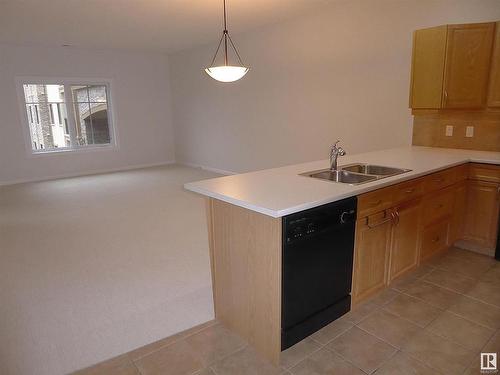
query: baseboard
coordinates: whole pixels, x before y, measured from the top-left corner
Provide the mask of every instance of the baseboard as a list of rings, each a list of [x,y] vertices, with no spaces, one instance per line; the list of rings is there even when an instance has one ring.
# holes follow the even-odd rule
[[[154,167],[176,164],[176,162],[172,160],[173,161],[167,161],[155,163],[141,164],[137,164],[123,167],[103,169],[87,170],[89,171],[61,174],[48,176],[40,178],[26,179],[22,179],[4,182],[0,182],[0,186],[5,186],[26,183],[48,181],[57,179],[77,177],[109,173],[138,169]]]
[[[454,243],[454,246],[459,248],[462,249],[485,255],[492,257],[495,257],[495,249],[493,248],[488,248],[484,246],[478,244],[472,241],[464,240],[459,240]]]
[[[199,168],[208,171],[224,175],[234,175],[239,173],[237,172],[224,170],[216,168],[206,166],[194,163],[189,162],[177,161],[176,164],[190,167],[195,168]]]

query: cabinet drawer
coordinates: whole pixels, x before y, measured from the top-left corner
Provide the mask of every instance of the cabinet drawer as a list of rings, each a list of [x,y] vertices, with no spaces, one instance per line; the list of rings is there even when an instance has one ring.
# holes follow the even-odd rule
[[[395,204],[410,200],[418,197],[423,194],[423,179],[415,179],[407,182],[401,183],[395,186],[394,192],[394,196],[393,200]]]
[[[392,206],[393,202],[393,197],[394,187],[390,187],[386,188],[380,189],[367,193],[358,196],[358,218],[361,218],[377,212],[382,211]]]
[[[484,164],[471,164],[469,171],[469,179],[490,182],[500,183],[500,166]]]
[[[447,247],[448,234],[449,228],[449,221],[443,221],[432,225],[426,228],[423,233],[422,237],[421,258],[426,258],[434,254],[434,253]]]
[[[429,175],[424,178],[424,193],[427,193],[444,188],[444,187],[452,185],[455,181],[455,172],[453,168],[451,168],[446,170]]]
[[[424,202],[423,219],[424,225],[431,223],[452,213],[453,205],[453,191],[447,189],[447,190],[436,195],[426,198]]]

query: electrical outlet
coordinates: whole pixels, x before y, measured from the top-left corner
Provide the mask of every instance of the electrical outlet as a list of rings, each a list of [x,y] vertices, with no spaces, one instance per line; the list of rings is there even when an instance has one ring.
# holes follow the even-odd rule
[[[445,131],[445,136],[449,137],[453,136],[453,134],[454,126],[450,125],[447,125]]]
[[[474,126],[467,126],[466,128],[466,132],[465,136],[468,137],[473,137],[474,135]]]

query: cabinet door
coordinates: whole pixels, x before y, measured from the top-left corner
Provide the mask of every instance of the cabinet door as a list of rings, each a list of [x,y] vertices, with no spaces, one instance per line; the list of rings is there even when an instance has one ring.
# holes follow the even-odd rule
[[[495,23],[482,23],[480,24],[449,25],[447,36],[447,47],[444,78],[443,105],[444,108],[478,108],[483,107],[486,103],[487,90],[494,30]]]
[[[392,223],[390,214],[384,211],[358,220],[356,227],[355,262],[354,263],[352,296],[353,302],[358,302],[372,294],[386,285],[387,281],[387,271],[391,232]]]
[[[395,209],[396,218],[393,225],[392,234],[392,241],[390,259],[390,272],[389,281],[390,281],[416,266],[418,261],[418,255],[420,215],[420,199]]]
[[[450,222],[449,218],[446,218],[440,222],[436,222],[430,225],[426,226],[422,232],[422,237],[420,251],[420,260],[422,261],[428,258],[433,256],[437,253],[444,250],[448,247],[449,239],[448,241],[449,235]]]
[[[464,238],[484,247],[489,250],[493,250],[496,244],[496,240],[499,206],[498,202],[499,196],[499,184],[487,182],[469,180],[467,190],[467,205],[465,221]]]
[[[419,30],[415,31],[413,37],[413,46],[412,67],[410,97],[410,107],[416,109],[430,109],[441,108],[443,81],[443,74],[445,62],[447,25],[437,27]]]
[[[454,190],[454,195],[453,212],[450,225],[449,245],[451,245],[456,241],[462,238],[464,229],[464,223],[466,212],[467,186],[465,181],[456,186]]]
[[[496,28],[494,45],[493,54],[491,62],[491,66],[489,86],[488,107],[500,107],[500,22],[496,22]]]

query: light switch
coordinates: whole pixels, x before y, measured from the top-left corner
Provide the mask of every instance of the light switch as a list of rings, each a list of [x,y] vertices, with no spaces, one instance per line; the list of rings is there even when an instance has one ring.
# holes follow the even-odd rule
[[[467,126],[466,128],[466,132],[465,136],[468,137],[473,137],[474,135],[474,126]]]
[[[454,127],[451,125],[447,125],[446,128],[445,132],[445,136],[449,137],[453,136],[453,131]]]

